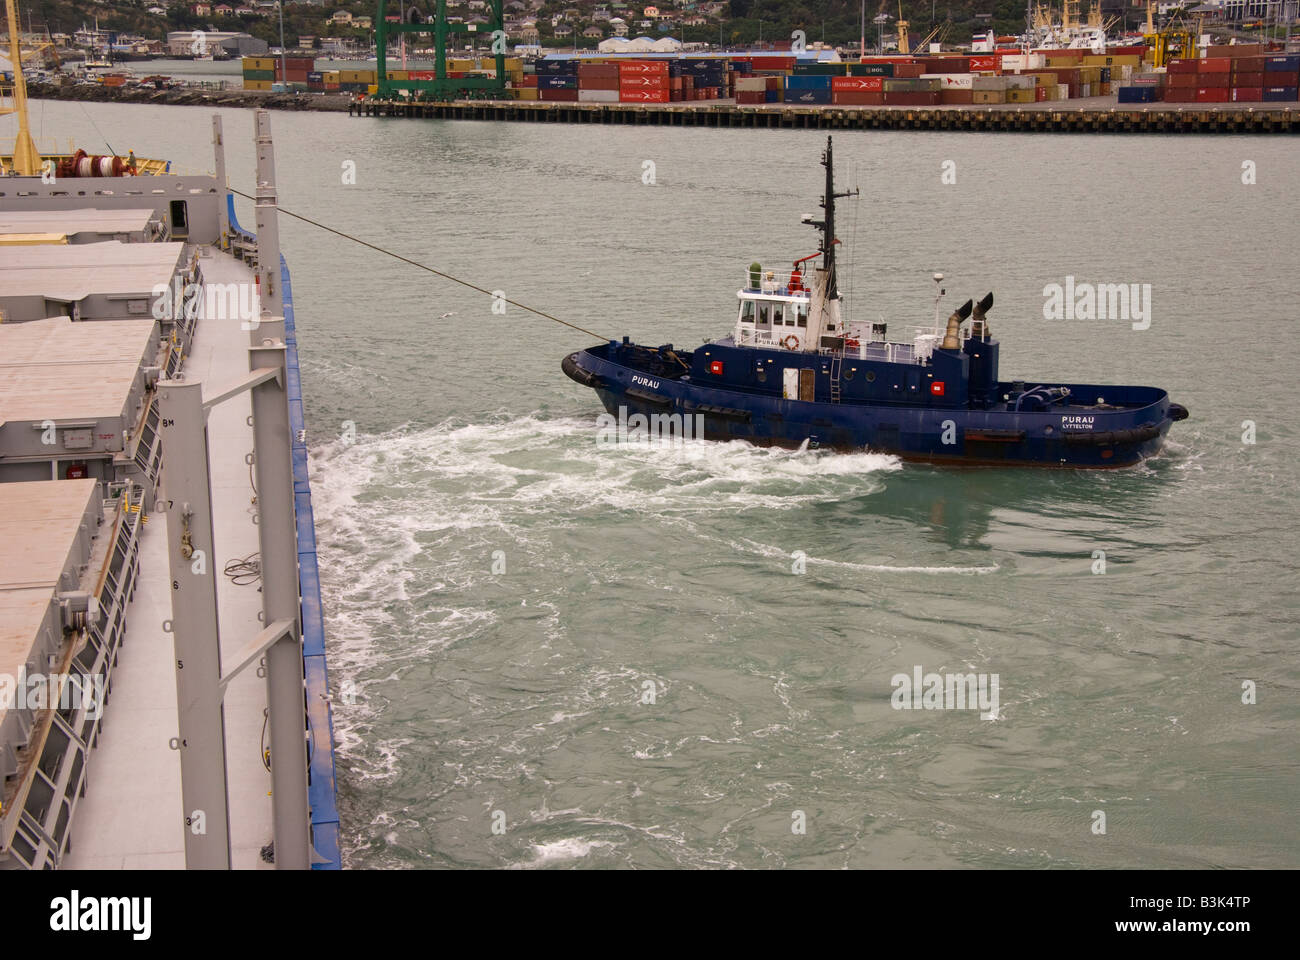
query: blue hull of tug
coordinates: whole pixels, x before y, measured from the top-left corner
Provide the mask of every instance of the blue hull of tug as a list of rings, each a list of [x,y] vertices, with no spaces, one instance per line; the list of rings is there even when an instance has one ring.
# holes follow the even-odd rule
[[[780,365],[814,370],[815,400],[783,399],[780,376],[773,374],[774,387],[767,391],[727,384],[721,377],[702,377],[705,367],[683,352],[678,374],[667,363],[650,370],[634,355],[645,348],[614,342],[568,355],[561,366],[570,379],[595,390],[606,410],[613,416],[702,416],[705,440],[745,440],[760,445],[883,451],[913,460],[963,464],[1104,468],[1127,467],[1159,452],[1172,421],[1186,415],[1160,388],[1064,384],[1075,398],[1105,397],[1109,410],[1073,403],[1035,412],[1008,409],[1005,402],[974,409],[920,396],[889,402],[824,397],[827,357],[776,353]],[[756,355],[771,357],[773,352],[710,343],[709,355],[728,365],[746,363]],[[999,392],[1013,385],[998,383]]]

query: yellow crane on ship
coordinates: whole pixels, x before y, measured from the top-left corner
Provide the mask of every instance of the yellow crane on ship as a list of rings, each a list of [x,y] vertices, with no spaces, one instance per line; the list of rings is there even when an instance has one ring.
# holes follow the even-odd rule
[[[41,161],[31,137],[28,121],[26,87],[23,75],[20,34],[14,0],[5,0],[13,81],[7,92],[12,105],[7,107],[0,103],[0,115],[13,113],[17,115],[18,125],[10,165],[14,173],[33,177],[40,172]]]

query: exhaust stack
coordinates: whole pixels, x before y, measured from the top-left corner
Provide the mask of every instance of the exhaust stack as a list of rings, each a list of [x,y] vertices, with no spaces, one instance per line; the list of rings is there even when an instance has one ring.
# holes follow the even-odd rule
[[[972,336],[979,339],[984,340],[991,336],[991,330],[985,318],[985,314],[993,305],[993,295],[990,291],[974,308],[972,316]]]
[[[961,324],[970,316],[973,308],[973,300],[967,300],[960,308],[949,317],[945,336],[941,345],[941,349],[960,350],[960,342],[959,333]]]

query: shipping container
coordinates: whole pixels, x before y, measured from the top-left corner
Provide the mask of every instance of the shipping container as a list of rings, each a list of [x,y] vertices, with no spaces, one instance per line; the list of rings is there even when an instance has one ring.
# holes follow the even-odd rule
[[[1230,86],[1230,74],[1227,72],[1214,72],[1210,73],[1203,73],[1195,75],[1198,82],[1196,87],[1215,87],[1226,88]]]
[[[255,80],[245,79],[243,85],[245,90],[263,91],[270,92],[273,81],[268,80]]]
[[[579,93],[578,98],[579,102],[595,102],[600,103],[619,102],[619,98],[620,94],[618,89],[593,89],[579,88]]]
[[[791,75],[785,78],[785,89],[790,90],[817,89],[831,90],[833,77],[821,75]]]
[[[945,87],[941,92],[940,103],[944,105],[968,105],[973,104],[974,100],[973,90],[968,88],[950,87]]]
[[[1231,89],[1231,102],[1258,102],[1263,100],[1263,87],[1236,87]]]
[[[1233,60],[1233,73],[1262,73],[1266,71],[1268,58],[1264,56],[1244,56]]]
[[[977,91],[1004,91],[1008,88],[1013,76],[972,76],[971,89]],[[1027,78],[1021,77],[1015,77],[1014,79],[1021,80]]]
[[[1121,86],[1118,91],[1118,103],[1148,103],[1157,102],[1158,87],[1146,85],[1144,86]]]
[[[1199,60],[1194,58],[1174,58],[1169,60],[1166,66],[1167,73],[1171,74],[1190,73],[1197,73]]]
[[[579,80],[577,76],[552,75],[539,75],[538,80],[538,88],[545,90],[562,89],[566,90],[571,89],[576,90],[579,86]]]
[[[1297,101],[1297,94],[1299,87],[1294,86],[1276,87],[1271,86],[1263,88],[1262,95],[1262,100],[1266,102],[1292,102]]]
[[[1210,73],[1229,72],[1231,68],[1231,59],[1226,57],[1203,57],[1198,62],[1198,68],[1197,72],[1203,74]]]
[[[276,74],[274,70],[246,70],[242,73],[245,81],[245,85],[247,88],[247,81],[270,81],[276,79]]]
[[[938,105],[941,94],[937,89],[927,91],[886,91],[883,95],[885,105],[908,106],[931,106]]]
[[[754,56],[752,60],[753,70],[792,70],[796,62],[795,57],[769,56]]]
[[[1006,90],[1006,103],[1033,103],[1036,99],[1034,88],[1014,88]]]
[[[833,92],[837,93],[847,91],[870,92],[882,92],[885,78],[878,76],[864,76],[860,77],[834,77],[831,86]]]
[[[790,104],[808,105],[821,104],[830,104],[832,92],[828,82],[824,87],[813,87],[805,86],[792,88],[788,87],[784,92],[783,102]],[[832,78],[826,77],[827,82]],[[816,78],[803,78],[807,79],[818,79]]]
[[[1003,68],[1003,58],[998,55],[972,55],[968,60],[968,72],[992,72]]]
[[[1265,72],[1276,72],[1291,73],[1300,72],[1300,54],[1290,54],[1288,55],[1274,55],[1266,57]]]
[[[578,98],[579,92],[576,88],[539,88],[538,93],[540,100],[550,102],[577,102]]]
[[[972,102],[975,104],[989,104],[1004,103],[1006,96],[1005,90],[983,89],[974,89],[972,92]]]
[[[884,104],[884,95],[882,91],[858,90],[834,90],[832,94],[832,101],[834,105],[855,106],[878,106]],[[882,79],[868,77],[867,79]]]
[[[672,78],[666,75],[629,74],[619,78],[619,89],[632,91],[641,90],[647,90],[652,91],[669,89]],[[693,87],[689,77],[682,77],[682,88],[684,93]]]
[[[637,103],[665,103],[670,102],[669,91],[666,86],[661,89],[642,89],[620,90],[619,96],[620,102]]]
[[[589,78],[612,78],[616,80],[619,76],[619,68],[616,64],[594,63],[581,63],[578,68],[578,75],[580,79],[585,80]]]
[[[669,70],[667,61],[643,60],[633,60],[629,61],[623,61],[618,64],[620,76],[639,75],[653,75],[667,77]]]
[[[736,93],[736,100],[737,104],[761,104],[766,102],[766,91],[762,90],[740,90],[738,89]]]
[[[895,63],[858,63],[849,65],[849,75],[856,77],[862,76],[885,77],[890,77],[894,76]]]

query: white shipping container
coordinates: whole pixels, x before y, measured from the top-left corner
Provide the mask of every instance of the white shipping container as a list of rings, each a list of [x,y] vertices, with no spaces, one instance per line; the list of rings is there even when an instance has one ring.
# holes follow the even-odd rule
[[[619,90],[587,90],[579,89],[578,94],[578,102],[619,102]]]
[[[972,83],[975,78],[973,74],[923,74],[921,78],[931,80],[936,79],[940,81],[941,89],[954,89],[967,90],[972,89]]]
[[[736,90],[753,92],[766,90],[766,77],[737,77],[735,84]]]
[[[1032,89],[1035,85],[1035,79],[1033,75],[1013,75],[1002,77],[1006,82],[1006,89]]]
[[[1005,76],[979,76],[973,78],[972,86],[972,90],[998,91],[1004,91],[1007,87],[1007,82],[1013,78]]]

